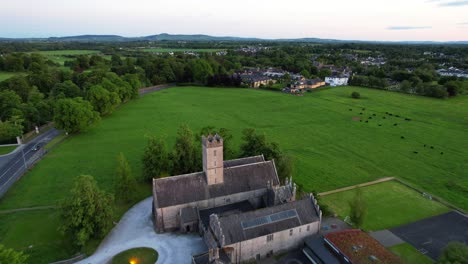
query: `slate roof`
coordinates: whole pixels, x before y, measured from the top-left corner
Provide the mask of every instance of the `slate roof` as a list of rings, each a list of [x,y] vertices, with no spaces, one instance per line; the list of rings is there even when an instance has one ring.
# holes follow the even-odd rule
[[[225,244],[228,245],[266,235],[270,234],[315,222],[319,220],[319,214],[315,208],[310,198],[306,198],[301,200],[288,203],[272,207],[265,208],[254,211],[231,215],[218,218],[225,237]],[[297,216],[295,217],[249,228],[243,228],[242,224],[243,222],[281,212],[289,211],[290,210],[296,210]]]
[[[243,201],[236,203],[221,206],[207,209],[199,211],[200,219],[204,226],[207,227],[209,224],[209,219],[211,214],[216,214],[221,217],[226,216],[232,214],[245,212],[254,210],[254,208],[250,203],[248,200],[247,201]]]
[[[269,181],[275,185],[279,185],[279,179],[277,175],[275,166],[273,161],[265,161],[234,166],[230,166],[230,161],[226,161],[229,167],[224,167],[224,183],[220,184],[208,185],[206,181],[205,173],[201,172],[158,179],[153,179],[153,192],[155,195],[156,206],[160,208],[205,200],[216,197],[225,196],[233,194],[266,188]],[[232,164],[240,164],[245,162],[256,161],[259,157],[253,157],[242,161],[232,161]]]
[[[224,161],[224,168],[238,166],[252,163],[256,163],[265,161],[263,155],[258,155],[260,156],[254,156],[250,157]]]

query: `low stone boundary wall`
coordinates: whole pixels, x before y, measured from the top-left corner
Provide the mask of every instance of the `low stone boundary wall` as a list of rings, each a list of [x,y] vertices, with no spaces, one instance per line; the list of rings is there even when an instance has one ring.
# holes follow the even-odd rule
[[[395,180],[395,178],[393,177],[386,177],[377,180],[365,183],[359,184],[338,189],[326,192],[318,193],[319,196],[324,196],[340,192],[354,189],[358,187],[363,187],[380,183]]]
[[[166,84],[153,86],[149,87],[141,88],[138,90],[139,95],[143,95],[149,93],[161,90],[176,86],[175,82],[170,84]]]

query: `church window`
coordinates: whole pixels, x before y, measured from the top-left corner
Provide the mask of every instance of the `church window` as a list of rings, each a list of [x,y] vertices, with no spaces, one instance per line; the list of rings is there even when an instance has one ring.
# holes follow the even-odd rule
[[[294,235],[293,234],[293,229],[290,229],[290,236]]]
[[[273,241],[274,237],[274,235],[272,234],[268,235],[267,236],[267,242],[269,242]]]

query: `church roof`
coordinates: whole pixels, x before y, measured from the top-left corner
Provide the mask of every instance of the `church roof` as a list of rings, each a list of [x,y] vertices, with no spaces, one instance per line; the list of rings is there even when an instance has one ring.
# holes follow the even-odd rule
[[[228,245],[266,235],[286,230],[318,221],[319,221],[319,214],[310,198],[306,198],[304,199],[288,203],[272,207],[268,207],[254,211],[247,212],[239,214],[234,214],[219,218],[220,225],[223,231],[223,234],[225,238],[225,245]]]
[[[265,188],[267,187],[267,183],[270,182],[274,185],[279,185],[279,181],[273,161],[263,161],[263,156],[257,156],[244,159],[234,160],[224,162],[224,183],[211,185],[207,184],[204,172],[200,172],[189,174],[158,179],[153,179],[153,192],[155,195],[155,200],[156,206],[160,208],[205,200],[216,197],[218,197]]]

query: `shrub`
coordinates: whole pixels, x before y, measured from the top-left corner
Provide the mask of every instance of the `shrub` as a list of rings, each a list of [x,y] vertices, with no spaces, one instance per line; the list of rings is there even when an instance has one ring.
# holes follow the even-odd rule
[[[360,97],[360,93],[356,92],[352,92],[351,95],[351,97],[355,99],[359,99]]]

